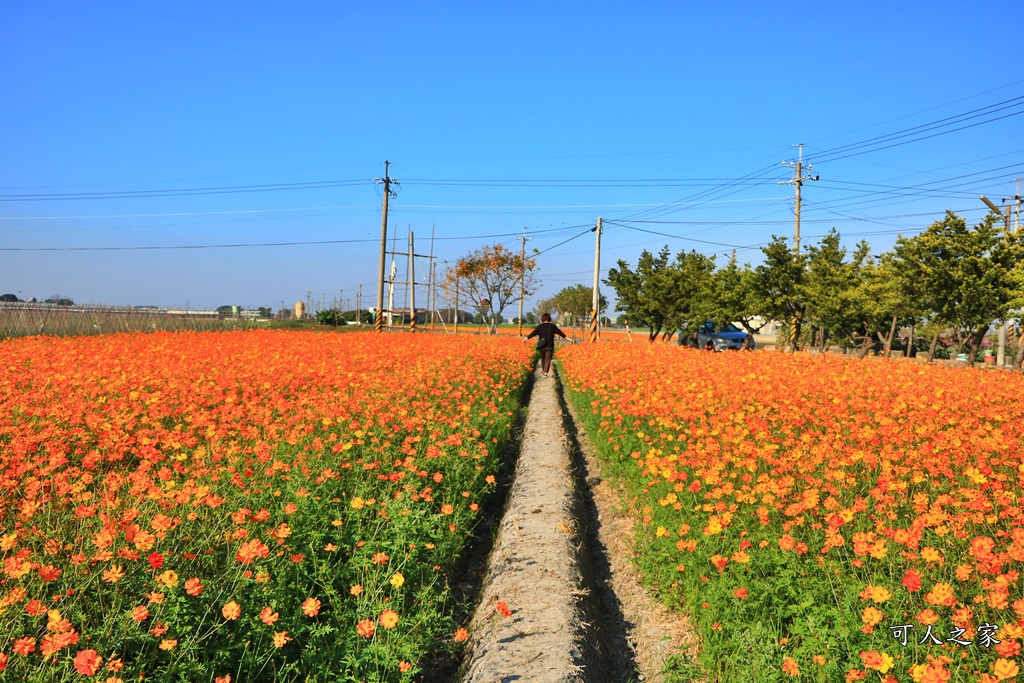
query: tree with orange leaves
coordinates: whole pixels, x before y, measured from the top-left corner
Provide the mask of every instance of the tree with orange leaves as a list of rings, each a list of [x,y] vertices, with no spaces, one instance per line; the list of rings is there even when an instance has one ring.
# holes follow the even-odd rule
[[[447,296],[458,299],[458,306],[473,309],[483,316],[490,314],[491,331],[507,306],[519,300],[521,294],[528,296],[534,293],[537,287],[533,272],[537,265],[535,260],[507,249],[501,243],[483,247],[462,258],[444,273],[442,286]]]

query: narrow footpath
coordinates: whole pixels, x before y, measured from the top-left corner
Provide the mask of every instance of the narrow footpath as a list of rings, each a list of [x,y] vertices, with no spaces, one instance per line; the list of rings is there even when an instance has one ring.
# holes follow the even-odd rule
[[[595,466],[578,443],[575,423],[568,415],[556,372],[546,378],[536,371],[515,476],[485,574],[470,629],[472,636],[459,680],[469,683],[622,683],[659,680],[667,656],[693,645],[685,624],[649,598],[631,568],[628,552],[631,521],[615,514],[617,504],[609,486],[590,472]]]

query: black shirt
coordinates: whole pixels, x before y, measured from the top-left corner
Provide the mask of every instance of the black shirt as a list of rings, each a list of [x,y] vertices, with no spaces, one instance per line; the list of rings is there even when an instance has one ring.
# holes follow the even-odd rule
[[[549,322],[544,322],[537,326],[527,337],[527,339],[537,336],[538,338],[537,348],[541,349],[554,346],[554,337],[556,334],[566,339],[566,335],[555,325]]]

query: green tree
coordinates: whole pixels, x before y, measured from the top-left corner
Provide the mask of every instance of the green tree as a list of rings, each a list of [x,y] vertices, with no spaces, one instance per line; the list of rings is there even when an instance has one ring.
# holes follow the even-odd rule
[[[582,284],[577,284],[563,289],[554,296],[544,302],[545,312],[557,312],[558,323],[577,327],[589,325],[593,302],[593,288]],[[607,309],[607,301],[604,295],[599,295],[599,307],[601,311]]]
[[[804,281],[806,256],[802,254],[794,256],[785,239],[774,235],[772,241],[762,249],[764,256],[764,262],[756,268],[754,281],[757,314],[764,318],[777,320],[785,324],[789,330],[789,337],[786,344],[791,352],[795,352],[798,347],[805,310],[801,289]]]
[[[337,326],[346,324],[342,314],[338,309],[331,308],[319,311],[316,315],[316,322],[322,325]]]
[[[957,336],[959,350],[965,350],[972,364],[991,323],[1008,315],[1020,295],[1017,280],[1022,250],[1020,236],[1004,237],[997,225],[1000,217],[993,212],[972,229],[968,227],[965,220],[948,210],[945,218],[934,223],[916,237],[897,240],[897,247],[907,259],[914,259],[917,265],[915,271],[927,296],[929,312],[941,325],[951,329]],[[937,332],[932,344],[932,357],[938,340]]]
[[[672,320],[672,331],[695,330],[705,323],[708,319],[713,319],[717,311],[714,274],[715,270],[715,260],[713,256],[709,257],[694,251],[677,253],[675,264],[676,275],[673,280],[675,300],[671,308]]]
[[[649,327],[649,341],[654,341],[667,324],[671,325],[675,295],[674,289],[675,270],[669,262],[670,249],[666,246],[655,256],[644,250],[639,258],[635,272],[624,260],[618,260],[617,267],[610,268],[604,282],[616,290],[617,310],[625,313],[633,325]]]
[[[739,267],[734,256],[727,265],[715,272],[713,279],[713,287],[714,295],[711,300],[713,307],[710,317],[717,325],[722,326],[731,322],[740,324],[747,333],[745,347],[750,348],[754,336],[767,324],[768,320],[758,315],[756,276],[748,263]]]

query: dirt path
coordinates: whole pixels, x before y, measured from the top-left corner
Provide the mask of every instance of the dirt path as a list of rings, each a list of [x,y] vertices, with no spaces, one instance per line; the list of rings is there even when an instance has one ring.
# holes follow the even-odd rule
[[[574,421],[567,415],[556,376],[543,378],[538,373],[533,387],[515,478],[491,555],[470,630],[473,635],[460,679],[467,683],[548,682],[620,683],[658,679],[666,656],[687,644],[686,627],[649,599],[631,569],[628,552],[631,522],[616,514],[617,502],[610,488],[589,472],[595,467],[580,446]],[[508,606],[509,616],[503,616],[499,602]]]

